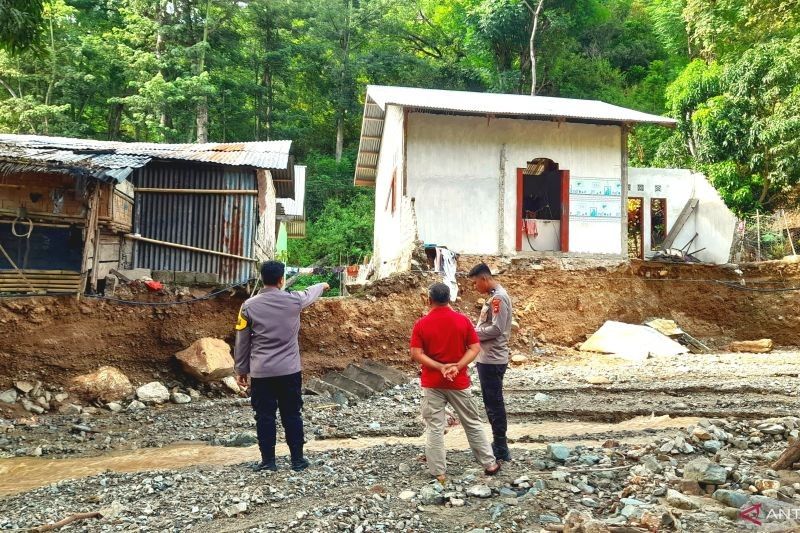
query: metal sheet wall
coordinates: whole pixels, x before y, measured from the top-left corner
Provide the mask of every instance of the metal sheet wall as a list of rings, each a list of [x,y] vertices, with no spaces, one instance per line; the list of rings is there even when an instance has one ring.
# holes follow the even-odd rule
[[[135,232],[144,237],[252,258],[257,216],[257,195],[187,194],[159,193],[136,193],[135,206]],[[133,182],[139,188],[166,188],[248,190],[257,190],[255,170],[250,169],[188,164],[153,163],[135,172]],[[254,263],[247,261],[142,242],[135,242],[135,266],[148,269],[200,272],[217,274],[221,283],[247,282],[254,272]]]

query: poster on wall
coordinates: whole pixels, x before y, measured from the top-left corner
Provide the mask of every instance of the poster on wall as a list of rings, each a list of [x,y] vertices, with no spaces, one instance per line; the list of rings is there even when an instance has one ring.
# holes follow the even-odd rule
[[[621,197],[621,183],[619,180],[606,178],[572,178],[570,181],[570,195],[602,196],[605,197]]]
[[[618,220],[621,216],[621,180],[606,178],[583,178],[577,177],[570,180],[570,206],[569,213],[571,217],[577,217],[604,220],[609,219]]]
[[[579,199],[570,199],[570,216],[578,217],[597,218],[610,218],[619,219],[621,215],[621,206],[620,201],[595,199],[593,198],[583,198]]]

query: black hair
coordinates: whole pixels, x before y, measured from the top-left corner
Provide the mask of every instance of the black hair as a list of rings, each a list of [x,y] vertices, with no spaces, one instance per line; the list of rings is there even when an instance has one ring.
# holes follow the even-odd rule
[[[263,263],[260,270],[262,280],[265,286],[276,286],[280,280],[284,277],[285,271],[285,266],[282,262],[271,260]]]
[[[479,263],[470,270],[468,276],[469,278],[473,278],[483,276],[493,277],[489,266],[484,263]]]
[[[434,283],[429,289],[429,297],[432,302],[438,305],[447,305],[450,301],[450,288],[446,285],[442,283]]]

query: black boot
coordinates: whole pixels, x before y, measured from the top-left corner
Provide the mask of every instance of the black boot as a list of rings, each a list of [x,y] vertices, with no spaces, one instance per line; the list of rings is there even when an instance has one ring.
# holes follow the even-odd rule
[[[309,462],[305,457],[301,457],[297,459],[293,458],[291,461],[291,470],[298,472],[304,470],[310,466]]]
[[[270,471],[275,472],[278,470],[276,462],[274,458],[270,460],[263,460],[255,465],[252,469],[256,472],[265,471]]]
[[[497,461],[509,462],[512,460],[508,446],[506,438],[495,438],[492,444],[492,449],[494,454]]]

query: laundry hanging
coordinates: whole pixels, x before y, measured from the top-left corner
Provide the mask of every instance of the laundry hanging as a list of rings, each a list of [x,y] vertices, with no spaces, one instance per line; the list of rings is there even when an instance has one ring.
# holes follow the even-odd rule
[[[450,297],[451,301],[455,302],[458,294],[458,285],[456,281],[456,274],[457,266],[455,253],[445,248],[437,248],[437,258],[441,253],[441,264],[443,275],[443,282],[450,287]]]

